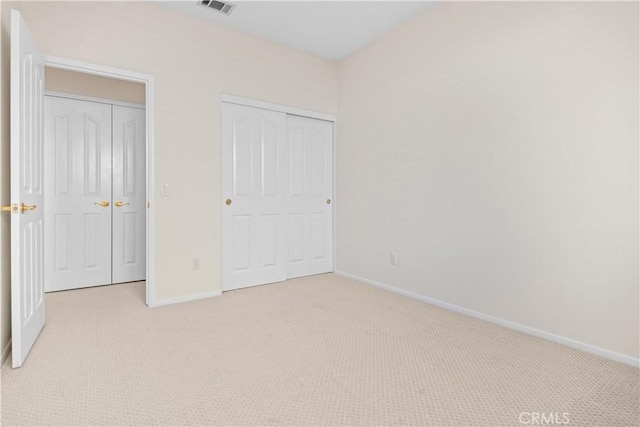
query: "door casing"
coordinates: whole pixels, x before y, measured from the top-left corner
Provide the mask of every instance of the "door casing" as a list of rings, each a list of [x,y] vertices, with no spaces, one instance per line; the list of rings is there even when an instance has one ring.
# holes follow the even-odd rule
[[[147,230],[146,237],[146,304],[150,307],[156,307],[155,288],[155,224],[154,220],[155,214],[155,204],[153,186],[155,175],[154,161],[155,157],[154,144],[154,78],[150,75],[79,61],[47,55],[43,55],[45,66],[116,79],[141,83],[145,85],[146,138],[146,177],[147,195],[146,226]]]
[[[333,185],[332,192],[333,196],[332,201],[332,215],[333,219],[332,224],[332,263],[334,272],[339,270],[336,263],[337,259],[337,220],[336,216],[337,202],[337,189],[336,170],[337,148],[337,128],[338,124],[336,115],[328,113],[324,113],[300,108],[237,96],[229,94],[221,94],[220,105],[223,103],[229,103],[275,111],[293,115],[328,121],[333,123],[333,139],[332,162],[332,178]],[[220,270],[220,278],[221,288],[224,287],[223,280],[222,267]],[[220,214],[221,221],[219,225],[221,236],[223,227],[222,220],[222,211]],[[222,151],[222,144],[220,144],[220,155],[221,163],[223,158]],[[220,245],[220,252],[224,251],[221,238]],[[222,181],[221,179],[220,194],[223,195]],[[219,205],[221,210],[223,205],[221,199]],[[223,165],[220,163],[221,171]]]

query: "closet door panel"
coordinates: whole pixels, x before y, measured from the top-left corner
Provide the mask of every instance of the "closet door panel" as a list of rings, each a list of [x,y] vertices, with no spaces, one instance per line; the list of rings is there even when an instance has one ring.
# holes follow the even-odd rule
[[[287,116],[288,133],[288,149],[290,153],[289,173],[288,222],[290,231],[289,252],[287,267],[287,277],[292,278],[330,272],[333,270],[333,213],[332,204],[333,172],[333,124],[326,121],[291,115]]]
[[[44,101],[45,205],[45,292],[101,285],[111,283],[111,109],[110,105],[47,96]]]
[[[119,283],[144,280],[146,275],[146,163],[145,110],[140,108],[117,106],[113,105],[113,260],[113,283]]]

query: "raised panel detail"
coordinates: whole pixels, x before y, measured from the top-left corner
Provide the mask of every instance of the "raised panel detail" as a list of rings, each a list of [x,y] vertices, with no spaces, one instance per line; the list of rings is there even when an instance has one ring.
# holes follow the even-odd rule
[[[312,178],[311,176],[312,184],[312,195],[317,196],[323,196],[325,191],[324,187],[325,179],[325,161],[326,163],[325,154],[325,140],[324,135],[314,129],[312,132]]]
[[[316,260],[319,259],[323,259],[325,255],[325,220],[326,214],[322,213],[313,213],[311,216],[311,251],[312,259]]]
[[[249,195],[251,192],[251,152],[250,129],[250,123],[248,117],[241,117],[233,120],[233,134],[232,138],[233,152],[234,195]]]
[[[262,194],[265,196],[274,196],[277,194],[278,164],[277,129],[275,124],[263,118],[262,123],[262,136],[261,140],[262,144]]]
[[[25,286],[21,287],[22,313],[23,318],[25,321],[29,320],[33,312],[33,308],[34,304],[33,299],[34,295],[33,288],[33,275],[34,265],[32,245],[33,235],[33,230],[32,223],[27,223],[21,231],[22,237],[21,246],[22,250],[21,259],[21,279],[24,283]]]
[[[232,219],[232,269],[235,271],[248,270],[250,267],[250,235],[251,215],[235,215]]]
[[[54,272],[67,271],[71,269],[71,249],[70,245],[71,237],[71,230],[72,214],[56,214],[54,218],[54,244],[55,256]]]
[[[98,268],[99,250],[99,244],[100,246],[99,236],[100,214],[94,213],[84,213],[84,269]]]
[[[31,103],[23,103],[21,113],[23,118],[21,131],[25,140],[20,146],[21,150],[20,164],[21,172],[21,183],[22,191],[28,193],[32,193],[32,171],[33,161],[32,154],[34,149],[33,144],[33,140],[32,111],[29,109],[34,107]],[[33,58],[32,54],[26,54],[23,58],[23,64],[22,68],[23,72],[22,79],[23,84],[21,88],[25,99],[33,99],[32,91],[33,79]]]
[[[290,261],[294,263],[303,261],[303,242],[304,236],[303,232],[304,228],[304,213],[293,213],[289,215],[290,229],[289,237],[290,245]]]
[[[32,168],[33,177],[32,194],[43,195],[43,173],[44,169],[43,158],[43,128],[39,125],[33,136],[34,151],[33,154],[33,170]],[[43,124],[43,84],[44,80],[42,75],[43,71],[38,67],[34,67],[33,79],[32,84],[36,93],[36,102],[33,104],[35,108],[33,112],[35,123]]]
[[[132,120],[124,124],[123,129],[123,194],[127,195],[131,195],[135,194],[135,185],[136,177],[135,173],[136,159],[135,155],[136,151],[135,147],[137,130],[136,128],[137,124],[136,120]]]
[[[278,257],[278,215],[274,214],[261,215],[260,221],[261,231],[261,267],[272,267],[276,265]]]
[[[100,143],[98,131],[99,127],[98,122],[85,113],[84,142],[85,166],[85,195],[97,195],[100,191],[100,175],[101,171],[100,152]]]
[[[34,266],[42,266],[44,263],[43,255],[44,257],[44,237],[43,221],[41,218],[33,222],[33,228],[34,232],[33,237],[33,248]],[[44,272],[43,268],[34,268],[34,278],[35,282],[34,286],[35,290],[35,294],[33,311],[42,302],[44,295]]]
[[[124,244],[123,255],[123,263],[126,265],[134,264],[137,262],[136,257],[137,249],[136,234],[137,236],[136,225],[138,221],[138,212],[125,212],[123,215],[123,240]]]
[[[290,146],[290,196],[302,196],[304,187],[304,152],[303,129],[299,127],[290,129],[289,148]]]
[[[25,285],[21,287],[22,316],[23,320],[28,321],[33,315],[37,307],[42,303],[43,287],[43,272],[42,268],[37,268],[43,261],[41,258],[43,254],[43,240],[42,236],[43,230],[43,226],[42,219],[38,219],[25,225],[21,232],[21,246],[22,250],[21,259],[21,279]]]
[[[55,147],[54,164],[54,169],[55,191],[56,195],[69,195],[71,190],[72,170],[72,149],[69,129],[69,122],[70,118],[69,114],[56,116],[54,120],[54,143]]]

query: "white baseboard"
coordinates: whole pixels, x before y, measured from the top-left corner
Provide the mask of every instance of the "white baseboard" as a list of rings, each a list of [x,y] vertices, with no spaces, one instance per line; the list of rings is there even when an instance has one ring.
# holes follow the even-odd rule
[[[163,299],[154,301],[153,303],[148,306],[152,307],[157,307],[197,300],[209,298],[219,296],[222,294],[222,291],[213,291],[197,294],[180,297]]]
[[[418,300],[452,311],[467,315],[482,320],[496,324],[570,347],[615,361],[636,367],[640,367],[640,359],[636,358],[572,339],[537,329],[521,324],[499,318],[439,300],[428,297],[408,291],[386,284],[368,279],[352,274],[339,271],[335,271],[334,274],[355,280]]]
[[[0,366],[2,366],[7,358],[10,352],[11,348],[11,343],[12,343],[11,339],[9,339],[0,356]]]

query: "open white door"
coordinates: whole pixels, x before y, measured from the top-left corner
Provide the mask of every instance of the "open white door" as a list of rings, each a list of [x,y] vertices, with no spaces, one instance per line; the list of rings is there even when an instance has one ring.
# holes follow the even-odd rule
[[[43,218],[43,107],[44,63],[19,12],[12,9],[11,16],[11,206],[11,274],[12,340],[12,366],[16,368],[21,366],[44,325],[45,319],[44,293]]]

